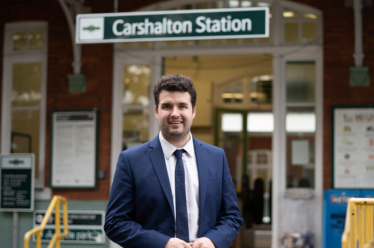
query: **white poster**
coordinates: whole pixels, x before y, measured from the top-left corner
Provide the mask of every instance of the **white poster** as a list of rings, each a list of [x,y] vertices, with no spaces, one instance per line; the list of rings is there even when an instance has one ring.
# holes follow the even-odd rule
[[[307,140],[292,140],[292,165],[306,165],[310,164],[309,155],[309,141]]]
[[[374,108],[334,108],[334,132],[333,149],[334,179],[334,188],[374,188]]]
[[[53,144],[51,172],[51,187],[95,187],[96,181],[96,131],[97,115],[95,111],[79,111],[75,112],[53,112],[53,133],[52,140]]]

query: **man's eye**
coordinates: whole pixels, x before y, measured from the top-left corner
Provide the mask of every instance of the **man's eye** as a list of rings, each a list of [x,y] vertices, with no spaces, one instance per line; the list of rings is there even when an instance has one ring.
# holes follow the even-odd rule
[[[171,107],[167,105],[165,105],[164,104],[163,109],[167,109]]]
[[[181,108],[187,108],[187,106],[183,105],[181,106],[179,107]]]

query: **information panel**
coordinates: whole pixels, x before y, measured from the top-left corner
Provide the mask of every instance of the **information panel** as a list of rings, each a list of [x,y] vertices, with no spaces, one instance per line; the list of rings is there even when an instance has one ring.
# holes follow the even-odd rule
[[[364,107],[337,107],[333,109],[333,188],[356,189],[374,189],[374,108]]]
[[[348,201],[350,197],[361,197],[360,190],[338,190],[334,189],[332,190],[324,190],[324,201],[323,205],[324,209],[323,226],[323,248],[334,248],[341,247],[341,243],[342,235],[344,231],[346,217],[347,205]]]
[[[69,232],[67,237],[61,239],[61,243],[80,243],[101,244],[105,244],[105,234],[103,228],[105,212],[101,211],[68,211],[68,218]],[[55,212],[53,212],[49,220],[45,229],[41,235],[42,242],[49,243],[55,232]],[[45,211],[34,211],[34,227],[39,227],[45,215]],[[63,231],[63,215],[62,210],[60,216],[61,230],[61,234]],[[34,242],[35,240],[35,234],[34,236]]]
[[[33,211],[34,205],[34,154],[11,154],[7,155],[0,155],[0,211],[13,211],[22,212]]]
[[[98,43],[129,42],[154,41],[181,40],[224,39],[255,38],[262,38],[269,37],[269,8],[265,7],[255,7],[251,8],[240,8],[191,10],[158,11],[120,13],[90,14],[79,14],[76,18],[76,43]]]
[[[96,110],[88,111],[52,111],[52,125],[51,178],[51,188],[96,188],[97,161],[97,132],[98,126],[97,124],[98,114]]]

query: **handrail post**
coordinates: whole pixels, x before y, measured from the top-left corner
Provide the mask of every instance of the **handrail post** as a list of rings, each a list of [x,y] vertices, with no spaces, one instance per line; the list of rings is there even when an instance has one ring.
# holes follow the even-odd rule
[[[36,247],[41,248],[41,236],[43,231],[44,231],[49,219],[52,214],[54,208],[55,210],[55,226],[56,224],[55,232],[48,247],[51,248],[54,246],[57,248],[60,248],[60,239],[68,236],[68,221],[67,206],[67,202],[66,198],[59,196],[54,196],[49,206],[39,227],[34,228],[26,233],[24,236],[24,248],[29,248],[29,242],[31,237],[36,234],[37,238]],[[64,233],[61,234],[60,208],[61,200],[63,203],[63,215]]]
[[[56,244],[56,248],[60,248],[60,199],[58,199],[55,208],[55,234],[57,237]]]
[[[67,200],[63,201],[63,216],[64,230],[64,234],[62,235],[67,236],[68,234],[68,214],[67,205],[67,201],[65,201]]]
[[[42,231],[38,231],[37,233],[37,237],[36,246],[37,248],[41,248],[41,235]]]

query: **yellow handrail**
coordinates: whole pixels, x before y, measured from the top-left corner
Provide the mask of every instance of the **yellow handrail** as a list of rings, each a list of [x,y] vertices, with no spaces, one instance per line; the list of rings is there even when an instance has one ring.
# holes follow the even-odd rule
[[[29,248],[29,241],[32,235],[36,233],[37,237],[36,244],[36,248],[41,248],[41,233],[45,228],[51,215],[54,208],[55,208],[55,233],[52,238],[48,248],[52,248],[56,244],[56,248],[60,248],[60,239],[68,235],[68,224],[67,205],[67,201],[65,197],[59,196],[54,196],[47,210],[40,226],[29,231],[24,235],[24,248]],[[64,231],[61,235],[60,228],[60,200],[63,204],[63,219]]]
[[[342,248],[366,248],[373,247],[374,241],[373,226],[374,222],[373,215],[374,198],[350,198],[348,202],[346,217],[345,228],[342,237]]]

